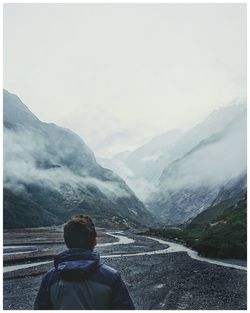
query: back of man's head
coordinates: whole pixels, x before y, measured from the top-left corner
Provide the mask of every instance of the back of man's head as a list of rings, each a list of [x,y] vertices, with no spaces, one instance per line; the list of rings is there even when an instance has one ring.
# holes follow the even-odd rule
[[[89,216],[80,214],[81,215],[76,215],[71,218],[65,225],[64,228],[64,239],[65,243],[68,248],[75,248],[88,249],[93,250],[94,247],[96,243],[96,237],[97,235],[94,224],[92,220]]]

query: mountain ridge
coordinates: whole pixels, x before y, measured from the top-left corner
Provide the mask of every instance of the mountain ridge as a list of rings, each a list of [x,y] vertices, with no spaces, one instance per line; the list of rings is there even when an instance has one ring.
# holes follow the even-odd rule
[[[151,199],[149,204],[156,214],[160,214],[161,218],[171,219],[175,224],[185,222],[212,204],[223,188],[231,181],[235,181],[235,185],[230,190],[237,189],[239,185],[246,191],[246,170],[247,166],[246,161],[246,108],[244,104],[240,106],[236,106],[232,109],[240,111],[232,117],[231,121],[224,121],[223,128],[220,124],[220,128],[216,133],[213,128],[208,135],[194,146],[192,146],[188,152],[168,165],[163,171],[159,181],[159,190]],[[241,177],[244,177],[245,184],[241,184]],[[223,115],[220,110],[220,120]]]
[[[75,213],[91,214],[99,223],[110,224],[114,218],[114,224],[135,225],[152,221],[152,215],[136,197],[134,193],[121,178],[111,171],[100,166],[96,161],[94,154],[76,133],[51,123],[45,123],[39,120],[17,96],[4,90],[4,185],[5,189],[4,214],[4,227],[18,226],[18,197],[27,201],[27,207],[31,202],[34,208],[49,211],[50,215],[54,215],[54,220],[61,223]],[[24,227],[32,226],[33,221],[28,219]],[[10,218],[14,214],[16,221]],[[51,224],[48,218],[46,223]]]

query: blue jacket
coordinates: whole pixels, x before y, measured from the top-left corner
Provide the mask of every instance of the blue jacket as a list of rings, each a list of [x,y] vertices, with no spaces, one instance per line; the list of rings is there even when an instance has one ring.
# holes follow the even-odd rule
[[[135,309],[125,284],[117,271],[110,267],[101,263],[99,253],[88,250],[74,248],[66,251],[55,257],[54,262],[54,268],[47,272],[43,279],[35,301],[34,308],[36,310],[113,310],[131,310]]]

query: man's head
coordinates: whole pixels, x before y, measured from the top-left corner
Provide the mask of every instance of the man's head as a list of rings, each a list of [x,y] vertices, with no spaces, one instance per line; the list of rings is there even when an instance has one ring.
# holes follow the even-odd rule
[[[88,249],[92,250],[96,244],[96,237],[97,235],[94,224],[92,220],[89,216],[83,215],[77,215],[75,216],[74,216],[65,224],[64,229],[64,239],[65,243],[68,248],[77,248]]]

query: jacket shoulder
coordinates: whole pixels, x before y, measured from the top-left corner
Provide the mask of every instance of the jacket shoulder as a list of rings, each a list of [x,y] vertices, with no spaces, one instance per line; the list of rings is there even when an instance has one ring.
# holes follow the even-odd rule
[[[111,286],[120,278],[120,273],[119,275],[118,271],[111,267],[106,265],[107,264],[100,264],[97,271],[94,274],[91,279],[106,285]]]
[[[116,276],[119,275],[118,271],[111,267],[105,264],[101,264],[100,266],[100,270],[107,274],[108,275],[112,275]]]
[[[60,275],[59,275],[57,270],[55,268],[51,268],[43,277],[43,281],[42,281],[44,285],[44,286],[48,288],[50,285],[56,282],[60,279]]]

